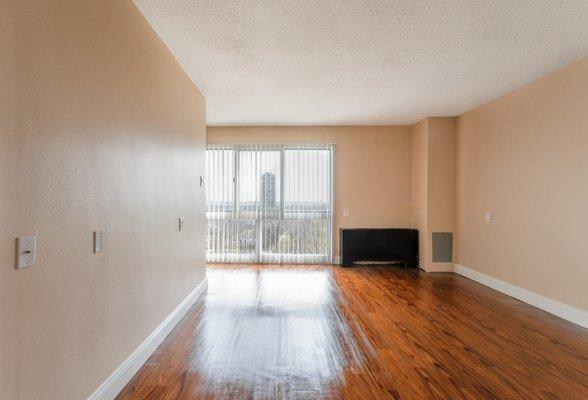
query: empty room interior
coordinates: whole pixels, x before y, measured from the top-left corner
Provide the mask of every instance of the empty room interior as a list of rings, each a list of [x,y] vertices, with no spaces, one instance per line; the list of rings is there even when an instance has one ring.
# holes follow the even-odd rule
[[[0,400],[312,400],[316,399],[477,400],[588,399],[588,63],[588,1],[503,0],[393,1],[364,0],[0,0]]]

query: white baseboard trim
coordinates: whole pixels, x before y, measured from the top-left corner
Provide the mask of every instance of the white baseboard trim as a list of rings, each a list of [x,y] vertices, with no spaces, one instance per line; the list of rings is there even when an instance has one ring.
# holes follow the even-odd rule
[[[455,263],[454,272],[465,277],[508,295],[519,300],[562,318],[575,324],[588,328],[588,312],[560,302],[531,291],[527,290],[498,279]]]
[[[113,400],[138,371],[197,300],[205,290],[207,285],[207,281],[205,277],[204,279],[174,310],[122,364],[104,381],[98,389],[88,397],[88,400]]]

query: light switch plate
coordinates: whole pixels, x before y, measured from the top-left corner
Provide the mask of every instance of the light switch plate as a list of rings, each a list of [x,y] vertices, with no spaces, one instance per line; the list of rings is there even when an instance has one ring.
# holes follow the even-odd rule
[[[344,209],[343,212],[343,216],[345,217],[349,216],[349,209]]]
[[[103,231],[99,230],[101,231],[94,231],[93,235],[94,249],[93,248],[94,254],[95,254],[103,252],[104,248],[104,238]]]
[[[185,222],[184,217],[179,217],[178,222],[178,230],[181,231],[183,230]]]
[[[28,267],[35,265],[36,251],[36,236],[31,236],[27,237],[22,237],[17,239],[17,257],[16,268],[20,269]]]
[[[490,223],[492,220],[492,213],[490,212],[486,212],[485,215],[485,221],[486,223]]]

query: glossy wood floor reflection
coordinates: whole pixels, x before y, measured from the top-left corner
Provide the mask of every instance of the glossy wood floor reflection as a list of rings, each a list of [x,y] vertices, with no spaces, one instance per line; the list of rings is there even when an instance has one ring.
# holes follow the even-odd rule
[[[462,277],[451,274],[428,274],[388,267],[367,267],[347,269],[336,266],[294,266],[216,265],[208,269],[208,290],[116,399],[122,400],[149,399],[528,399],[588,399],[588,331]]]

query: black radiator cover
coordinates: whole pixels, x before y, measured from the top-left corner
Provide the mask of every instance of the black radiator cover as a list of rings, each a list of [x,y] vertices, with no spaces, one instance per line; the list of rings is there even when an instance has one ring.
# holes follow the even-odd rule
[[[340,229],[340,241],[341,265],[346,266],[353,266],[356,261],[364,261],[401,263],[405,266],[411,268],[418,268],[419,258],[418,229],[373,228],[349,229]]]

